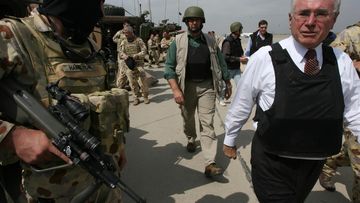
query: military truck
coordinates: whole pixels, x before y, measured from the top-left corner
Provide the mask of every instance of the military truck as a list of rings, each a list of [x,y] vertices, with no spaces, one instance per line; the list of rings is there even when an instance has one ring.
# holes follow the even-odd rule
[[[137,16],[125,16],[125,8],[119,7],[112,5],[104,4],[104,11],[105,15],[99,23],[101,28],[102,36],[102,48],[107,47],[116,52],[116,44],[112,42],[112,36],[114,36],[117,31],[122,29],[124,22],[128,22],[134,29],[136,35],[143,39],[144,42],[146,43],[149,38],[151,33],[156,33],[162,36],[162,32],[166,30],[167,31],[174,34],[178,31],[181,30],[181,26],[180,26],[175,23],[167,23],[168,20],[164,20],[157,26],[152,22],[146,18],[149,13],[148,11],[144,11],[141,15]]]

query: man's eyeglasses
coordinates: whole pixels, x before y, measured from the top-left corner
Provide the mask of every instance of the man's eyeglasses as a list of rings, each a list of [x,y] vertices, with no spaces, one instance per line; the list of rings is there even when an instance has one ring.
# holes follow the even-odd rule
[[[263,29],[267,29],[267,26],[261,26],[258,28]]]
[[[307,10],[303,10],[305,11],[299,11],[294,13],[293,15],[296,20],[301,22],[305,22],[309,20],[312,15],[314,15],[314,17],[317,21],[322,22],[328,20],[332,13],[330,13],[326,10],[319,10],[314,12]]]

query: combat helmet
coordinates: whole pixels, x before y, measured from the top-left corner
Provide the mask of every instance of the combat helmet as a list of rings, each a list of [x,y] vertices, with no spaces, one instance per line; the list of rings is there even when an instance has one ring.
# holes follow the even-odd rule
[[[238,31],[241,31],[243,27],[241,23],[239,22],[234,22],[230,25],[230,29],[231,33]]]
[[[187,17],[188,18],[201,18],[203,23],[205,23],[205,18],[203,9],[199,8],[201,7],[194,6],[190,6],[192,7],[188,7],[185,11],[182,21],[185,22],[186,22]]]

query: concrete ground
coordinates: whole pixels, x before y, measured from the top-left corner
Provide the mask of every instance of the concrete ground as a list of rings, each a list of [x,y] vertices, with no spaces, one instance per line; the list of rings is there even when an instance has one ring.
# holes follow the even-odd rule
[[[162,77],[163,67],[159,68],[146,68],[149,73],[159,79],[159,83],[155,86],[150,88],[150,104],[141,103],[137,106],[132,106],[132,99],[130,95],[130,132],[126,134],[127,139],[126,148],[128,162],[122,174],[122,179],[140,195],[146,198],[148,203],[254,203],[258,202],[253,190],[244,173],[244,168],[240,163],[239,159],[230,160],[223,155],[222,148],[224,133],[223,122],[229,105],[221,106],[217,103],[215,119],[215,130],[219,140],[218,145],[217,163],[226,170],[223,175],[214,179],[209,179],[204,176],[204,165],[200,146],[192,155],[185,150],[186,139],[182,131],[182,122],[180,114],[180,110],[174,101],[172,93],[166,81]],[[350,168],[346,167],[339,169],[335,179],[337,192],[327,192],[317,183],[308,197],[305,203],[344,203],[351,202],[348,197],[351,193],[353,176]],[[251,168],[249,161],[250,157],[251,142],[254,132],[251,121],[248,121],[237,138],[237,146],[247,166]],[[124,193],[124,203],[134,202]],[[282,36],[273,39],[278,41]]]

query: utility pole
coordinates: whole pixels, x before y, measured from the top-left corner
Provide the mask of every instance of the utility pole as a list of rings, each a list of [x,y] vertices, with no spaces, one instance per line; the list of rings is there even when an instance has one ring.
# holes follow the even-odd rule
[[[151,0],[148,0],[148,4],[150,16],[150,20],[152,23],[152,17],[151,4]]]
[[[167,0],[163,0],[165,1],[165,7],[164,20],[166,19],[166,15],[167,7]]]
[[[177,13],[178,19],[178,23],[180,26],[180,5],[179,1],[181,0],[177,0],[177,2],[178,6],[177,4],[178,10],[178,15]]]

